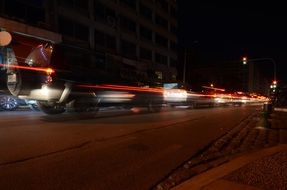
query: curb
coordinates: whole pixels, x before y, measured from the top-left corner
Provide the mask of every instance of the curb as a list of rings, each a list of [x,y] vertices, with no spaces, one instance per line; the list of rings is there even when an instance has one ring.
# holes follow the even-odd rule
[[[242,149],[246,149],[246,143],[239,146],[238,145],[241,141],[240,139],[247,135],[249,139],[253,141],[254,137],[254,132],[250,135],[248,132],[250,128],[255,127],[257,122],[258,122],[256,118],[259,116],[259,112],[256,112],[241,120],[239,124],[232,129],[218,138],[212,141],[206,146],[199,150],[197,153],[171,172],[160,182],[151,189],[158,190],[164,190],[171,189],[187,180],[199,175],[206,171],[228,162],[234,158],[234,155],[242,155]],[[225,145],[233,139],[238,139],[227,146]],[[232,154],[226,154],[226,148],[232,149],[228,151]],[[232,150],[234,146],[239,148],[237,150]]]
[[[287,112],[287,108],[279,108],[275,107],[274,110],[275,111],[283,112]]]

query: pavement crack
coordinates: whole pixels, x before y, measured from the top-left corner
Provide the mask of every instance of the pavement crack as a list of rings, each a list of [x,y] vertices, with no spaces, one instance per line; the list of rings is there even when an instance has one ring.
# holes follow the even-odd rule
[[[79,144],[66,148],[51,152],[40,154],[41,155],[32,156],[20,159],[6,162],[0,163],[0,167],[1,167],[14,164],[21,163],[28,161],[37,159],[53,155],[66,152],[71,151],[82,148],[91,143],[91,141],[88,141],[84,142],[80,144]]]

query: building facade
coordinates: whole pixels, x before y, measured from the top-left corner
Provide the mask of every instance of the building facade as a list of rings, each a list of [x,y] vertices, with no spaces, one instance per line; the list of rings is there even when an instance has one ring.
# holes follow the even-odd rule
[[[176,18],[177,7],[176,0],[69,0],[0,0],[0,10],[1,28],[9,31],[21,33],[49,40],[57,43],[61,42],[69,44],[94,51],[97,55],[98,63],[101,63],[110,68],[117,67],[121,67],[121,76],[124,78],[135,77],[134,80],[141,79],[152,79],[158,82],[168,82],[175,81],[177,73],[176,68],[178,56],[176,48],[177,44],[177,16]]]

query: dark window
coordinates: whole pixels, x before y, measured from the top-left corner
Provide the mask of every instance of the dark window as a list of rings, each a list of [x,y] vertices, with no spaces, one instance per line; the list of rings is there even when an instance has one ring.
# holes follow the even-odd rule
[[[22,3],[20,3],[14,0],[9,0],[5,2],[6,10],[6,14],[8,14],[8,15],[13,17],[22,18],[24,19],[26,14],[26,6]]]
[[[155,56],[155,62],[159,63],[160,64],[167,65],[167,56],[162,55],[158,53],[156,53]]]
[[[107,7],[99,2],[95,2],[94,16],[96,17],[96,20],[101,19],[105,19],[106,22],[115,22],[116,18],[116,16],[115,11]]]
[[[172,25],[171,24],[170,31],[171,33],[176,34],[177,34],[177,27]]]
[[[65,35],[72,36],[73,36],[73,23],[71,21],[61,17],[59,19],[59,29],[60,33]]]
[[[132,8],[136,8],[136,4],[137,0],[120,0],[120,3],[128,6]]]
[[[105,69],[106,65],[105,55],[101,53],[96,53],[95,56],[96,56],[95,60],[95,64],[97,68]]]
[[[167,38],[164,37],[159,35],[160,34],[156,34],[155,39],[156,44],[164,47],[168,47],[168,42]]]
[[[177,63],[177,61],[175,59],[171,58],[170,59],[170,66],[172,67],[176,67]]]
[[[116,17],[115,11],[109,8],[106,8],[105,10],[105,14],[107,18],[111,18],[115,19]]]
[[[132,20],[131,20],[126,17],[122,15],[120,17],[120,24],[121,28],[122,28],[129,31],[134,32],[136,32],[136,23]]]
[[[160,8],[166,12],[168,12],[168,5],[167,0],[156,0],[156,5]]]
[[[89,1],[87,0],[73,0],[74,2],[73,1],[74,5],[74,8],[79,9],[77,8],[81,8],[84,9],[88,11],[89,5]]]
[[[136,45],[130,42],[128,42],[124,40],[122,40],[121,43],[121,52],[124,57],[132,58],[132,59],[136,58]]]
[[[177,43],[173,41],[170,41],[170,49],[175,50],[177,49]]]
[[[111,35],[103,33],[104,32],[100,32],[96,30],[95,31],[95,43],[96,47],[99,47],[111,49],[116,49],[116,41],[115,37],[111,36]]]
[[[148,3],[152,4],[155,2],[153,0],[143,0],[146,2],[150,2]]]
[[[145,6],[146,5],[140,4],[140,8],[139,6],[140,11],[140,15],[141,15],[145,18],[149,20],[152,20],[152,10]]]
[[[168,27],[168,21],[162,17],[158,15],[156,15],[155,21],[157,25],[167,29]]]
[[[116,49],[116,41],[115,37],[111,36],[107,34],[106,35],[106,47],[110,49]]]
[[[170,13],[171,17],[175,18],[176,20],[177,16],[177,12],[175,7],[171,7],[170,9]]]
[[[88,27],[81,24],[75,23],[74,28],[75,26],[75,38],[85,41],[88,41],[89,39],[89,29]]]
[[[140,57],[141,59],[152,60],[152,51],[144,48],[140,48]]]
[[[83,9],[88,10],[89,5],[88,0],[81,0],[83,1],[75,0],[58,0],[59,5],[66,6],[68,6],[72,8],[79,9],[79,8]]]
[[[45,0],[17,0],[20,1],[25,2],[27,4],[35,6],[43,6],[43,4]],[[9,1],[11,0],[7,0]]]
[[[69,0],[58,0],[58,4],[62,6],[73,6],[73,1]]]
[[[106,17],[105,11],[106,7],[102,4],[96,1],[94,5],[95,6],[94,11],[94,16],[97,18],[95,19],[99,18],[103,18],[102,19]]]
[[[29,6],[27,13],[27,18],[28,22],[34,23],[37,24],[39,22],[45,22],[45,15],[44,10],[38,8],[30,7]]]
[[[9,0],[5,2],[6,10],[5,9],[7,15],[14,17],[20,17],[24,18],[26,14],[26,6],[22,3],[20,3],[15,0]]]
[[[87,0],[58,0],[59,5],[67,7],[69,7],[76,10],[76,11],[81,13],[87,16],[89,15],[89,1]]]
[[[151,41],[152,39],[152,31],[148,29],[143,26],[140,26],[140,37]]]
[[[115,19],[116,18],[116,14],[114,10],[113,10],[98,2],[95,2],[95,10],[94,8],[95,12],[94,10],[96,19],[97,17],[100,18],[104,19],[111,18]]]
[[[40,22],[45,22],[44,8],[42,5],[42,1],[41,1],[37,3],[33,4],[33,1],[27,1],[27,2],[19,0],[8,0],[6,1],[5,2],[5,13],[10,16],[14,19],[20,20],[21,22],[25,22],[29,23],[33,25],[37,25]]]
[[[105,34],[96,30],[95,33],[95,42],[96,48],[97,46],[104,47],[105,47]]]
[[[64,35],[75,38],[80,40],[87,41],[88,41],[89,37],[89,30],[88,26],[82,25],[84,24],[76,23],[68,19],[61,17],[59,19],[59,31]]]

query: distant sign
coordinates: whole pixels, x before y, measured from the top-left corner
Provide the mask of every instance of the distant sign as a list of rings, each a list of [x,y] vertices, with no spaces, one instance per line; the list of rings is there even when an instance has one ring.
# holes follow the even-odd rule
[[[5,46],[9,44],[11,42],[12,38],[11,34],[10,33],[5,31],[1,31],[0,34],[0,46]]]
[[[163,87],[165,88],[163,89],[171,89],[178,88],[178,83],[164,83]]]

